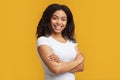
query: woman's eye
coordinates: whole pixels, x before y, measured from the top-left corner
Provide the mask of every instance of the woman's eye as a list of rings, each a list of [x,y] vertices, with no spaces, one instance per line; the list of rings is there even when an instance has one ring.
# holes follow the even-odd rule
[[[54,20],[57,20],[57,18],[53,17]]]
[[[66,19],[62,19],[62,21],[66,21]]]

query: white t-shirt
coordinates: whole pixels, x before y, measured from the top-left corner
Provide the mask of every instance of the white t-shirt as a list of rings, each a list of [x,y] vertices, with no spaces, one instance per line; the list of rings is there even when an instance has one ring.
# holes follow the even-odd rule
[[[53,53],[59,57],[61,61],[67,62],[72,61],[75,59],[76,55],[75,47],[77,44],[78,43],[73,43],[73,42],[69,40],[68,39],[66,43],[63,43],[56,40],[50,36],[48,37],[42,36],[43,37],[39,37],[37,40],[37,47],[39,47],[41,45],[46,45],[50,47]],[[74,73],[67,72],[62,74],[56,74],[50,71],[47,66],[46,66],[42,60],[41,58],[43,68],[45,72],[44,71],[45,75],[45,80],[75,80],[75,78]]]

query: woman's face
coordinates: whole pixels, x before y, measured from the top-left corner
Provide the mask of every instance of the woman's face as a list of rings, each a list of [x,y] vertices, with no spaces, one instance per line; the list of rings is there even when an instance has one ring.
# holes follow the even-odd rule
[[[67,16],[63,10],[58,10],[54,12],[51,18],[51,24],[53,32],[51,33],[61,33],[64,29],[66,27],[67,21]]]

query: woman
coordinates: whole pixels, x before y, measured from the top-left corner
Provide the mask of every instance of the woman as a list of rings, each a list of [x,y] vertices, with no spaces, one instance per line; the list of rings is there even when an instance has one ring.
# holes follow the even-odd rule
[[[76,40],[74,38],[74,23],[72,14],[70,10],[67,6],[63,5],[56,4],[52,4],[48,6],[44,12],[40,21],[37,27],[37,46],[38,52],[40,55],[40,56],[45,73],[45,80],[75,80],[75,78],[74,73],[77,72],[83,71],[83,63],[84,59],[79,50],[77,44]]]

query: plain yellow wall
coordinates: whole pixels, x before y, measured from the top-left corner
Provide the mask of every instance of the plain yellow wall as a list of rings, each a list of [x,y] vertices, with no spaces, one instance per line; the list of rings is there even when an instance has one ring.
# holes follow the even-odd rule
[[[36,50],[36,38],[35,34],[36,30],[36,27],[41,17],[43,11],[49,4],[54,3],[59,3],[68,5],[69,7],[72,11],[74,17],[75,23],[76,29],[75,27],[76,38],[79,44],[79,48],[83,53],[85,57],[85,71],[82,73],[76,73],[76,80],[120,80],[120,62],[119,64],[120,58],[120,1],[118,0],[2,0],[0,3],[0,80],[43,80],[43,71],[39,57]]]

